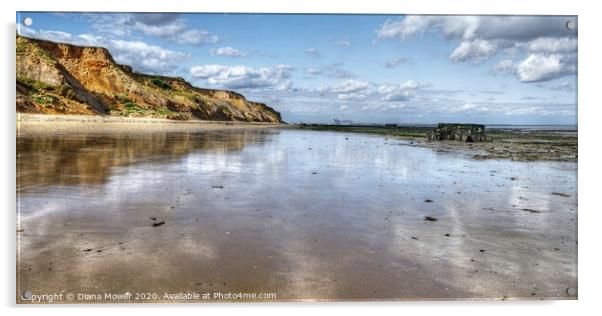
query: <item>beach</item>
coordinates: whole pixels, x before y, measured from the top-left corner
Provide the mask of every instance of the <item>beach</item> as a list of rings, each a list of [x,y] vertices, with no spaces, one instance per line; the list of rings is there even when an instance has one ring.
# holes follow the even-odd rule
[[[416,145],[415,141],[377,135],[324,131],[312,131],[253,124],[141,124],[160,127],[140,129],[137,124],[123,123],[131,133],[102,133],[57,127],[41,132],[22,120],[17,143],[18,248],[17,257],[17,301],[24,291],[90,294],[77,303],[96,303],[96,293],[154,293],[142,300],[123,299],[117,302],[191,302],[183,296],[168,295],[180,293],[272,293],[268,301],[359,300],[439,300],[576,299],[577,282],[577,210],[576,163],[564,161],[514,161],[510,159],[475,159],[472,149],[453,150]],[[122,123],[93,123],[112,129]],[[91,122],[73,122],[85,126]]]

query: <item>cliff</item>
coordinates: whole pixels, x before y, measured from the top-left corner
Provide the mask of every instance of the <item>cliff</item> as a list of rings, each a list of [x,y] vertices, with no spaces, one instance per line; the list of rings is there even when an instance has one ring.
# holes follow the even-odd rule
[[[53,114],[75,114],[165,118],[180,120],[187,120],[191,119],[266,122],[282,122],[280,114],[270,107],[262,103],[248,101],[244,96],[233,91],[206,89],[194,87],[182,78],[150,75],[133,72],[131,67],[117,64],[107,49],[100,47],[85,47],[40,40],[17,36],[16,43],[16,95],[16,107],[18,112]]]

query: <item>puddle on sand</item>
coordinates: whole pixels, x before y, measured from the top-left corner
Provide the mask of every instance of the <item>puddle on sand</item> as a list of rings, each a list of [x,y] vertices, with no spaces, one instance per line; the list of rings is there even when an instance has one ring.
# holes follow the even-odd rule
[[[461,153],[444,153],[428,148],[397,146],[401,142],[368,135],[290,130],[240,130],[197,133],[153,133],[130,136],[113,135],[47,136],[17,138],[17,189],[20,220],[18,243],[17,291],[48,292],[114,293],[135,292],[177,293],[181,291],[274,292],[281,299],[342,299],[573,298],[566,289],[577,287],[576,240],[576,163],[516,162],[505,160],[476,161]]]

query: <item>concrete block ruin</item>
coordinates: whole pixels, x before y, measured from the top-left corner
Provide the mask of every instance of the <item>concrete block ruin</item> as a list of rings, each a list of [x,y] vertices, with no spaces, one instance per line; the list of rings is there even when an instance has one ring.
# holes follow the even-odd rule
[[[427,135],[428,140],[446,140],[468,142],[483,142],[488,141],[485,132],[485,125],[477,124],[444,123],[439,123],[436,128]]]

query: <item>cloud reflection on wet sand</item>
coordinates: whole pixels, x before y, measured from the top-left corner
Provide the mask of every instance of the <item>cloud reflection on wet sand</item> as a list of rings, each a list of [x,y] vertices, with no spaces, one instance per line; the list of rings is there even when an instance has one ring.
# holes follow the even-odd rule
[[[35,291],[191,291],[276,292],[279,299],[422,299],[445,298],[567,298],[566,288],[576,287],[576,163],[518,162],[503,160],[476,161],[457,153],[443,153],[427,148],[396,146],[399,141],[355,134],[285,130],[246,130],[195,134],[179,133],[158,133],[135,137],[126,136],[18,138],[18,190],[21,216],[19,288]],[[550,192],[564,192],[571,197],[556,196]],[[436,222],[424,221],[425,215],[437,218]],[[541,213],[527,213],[524,209],[539,209]],[[166,221],[162,226],[152,227],[157,221]]]

